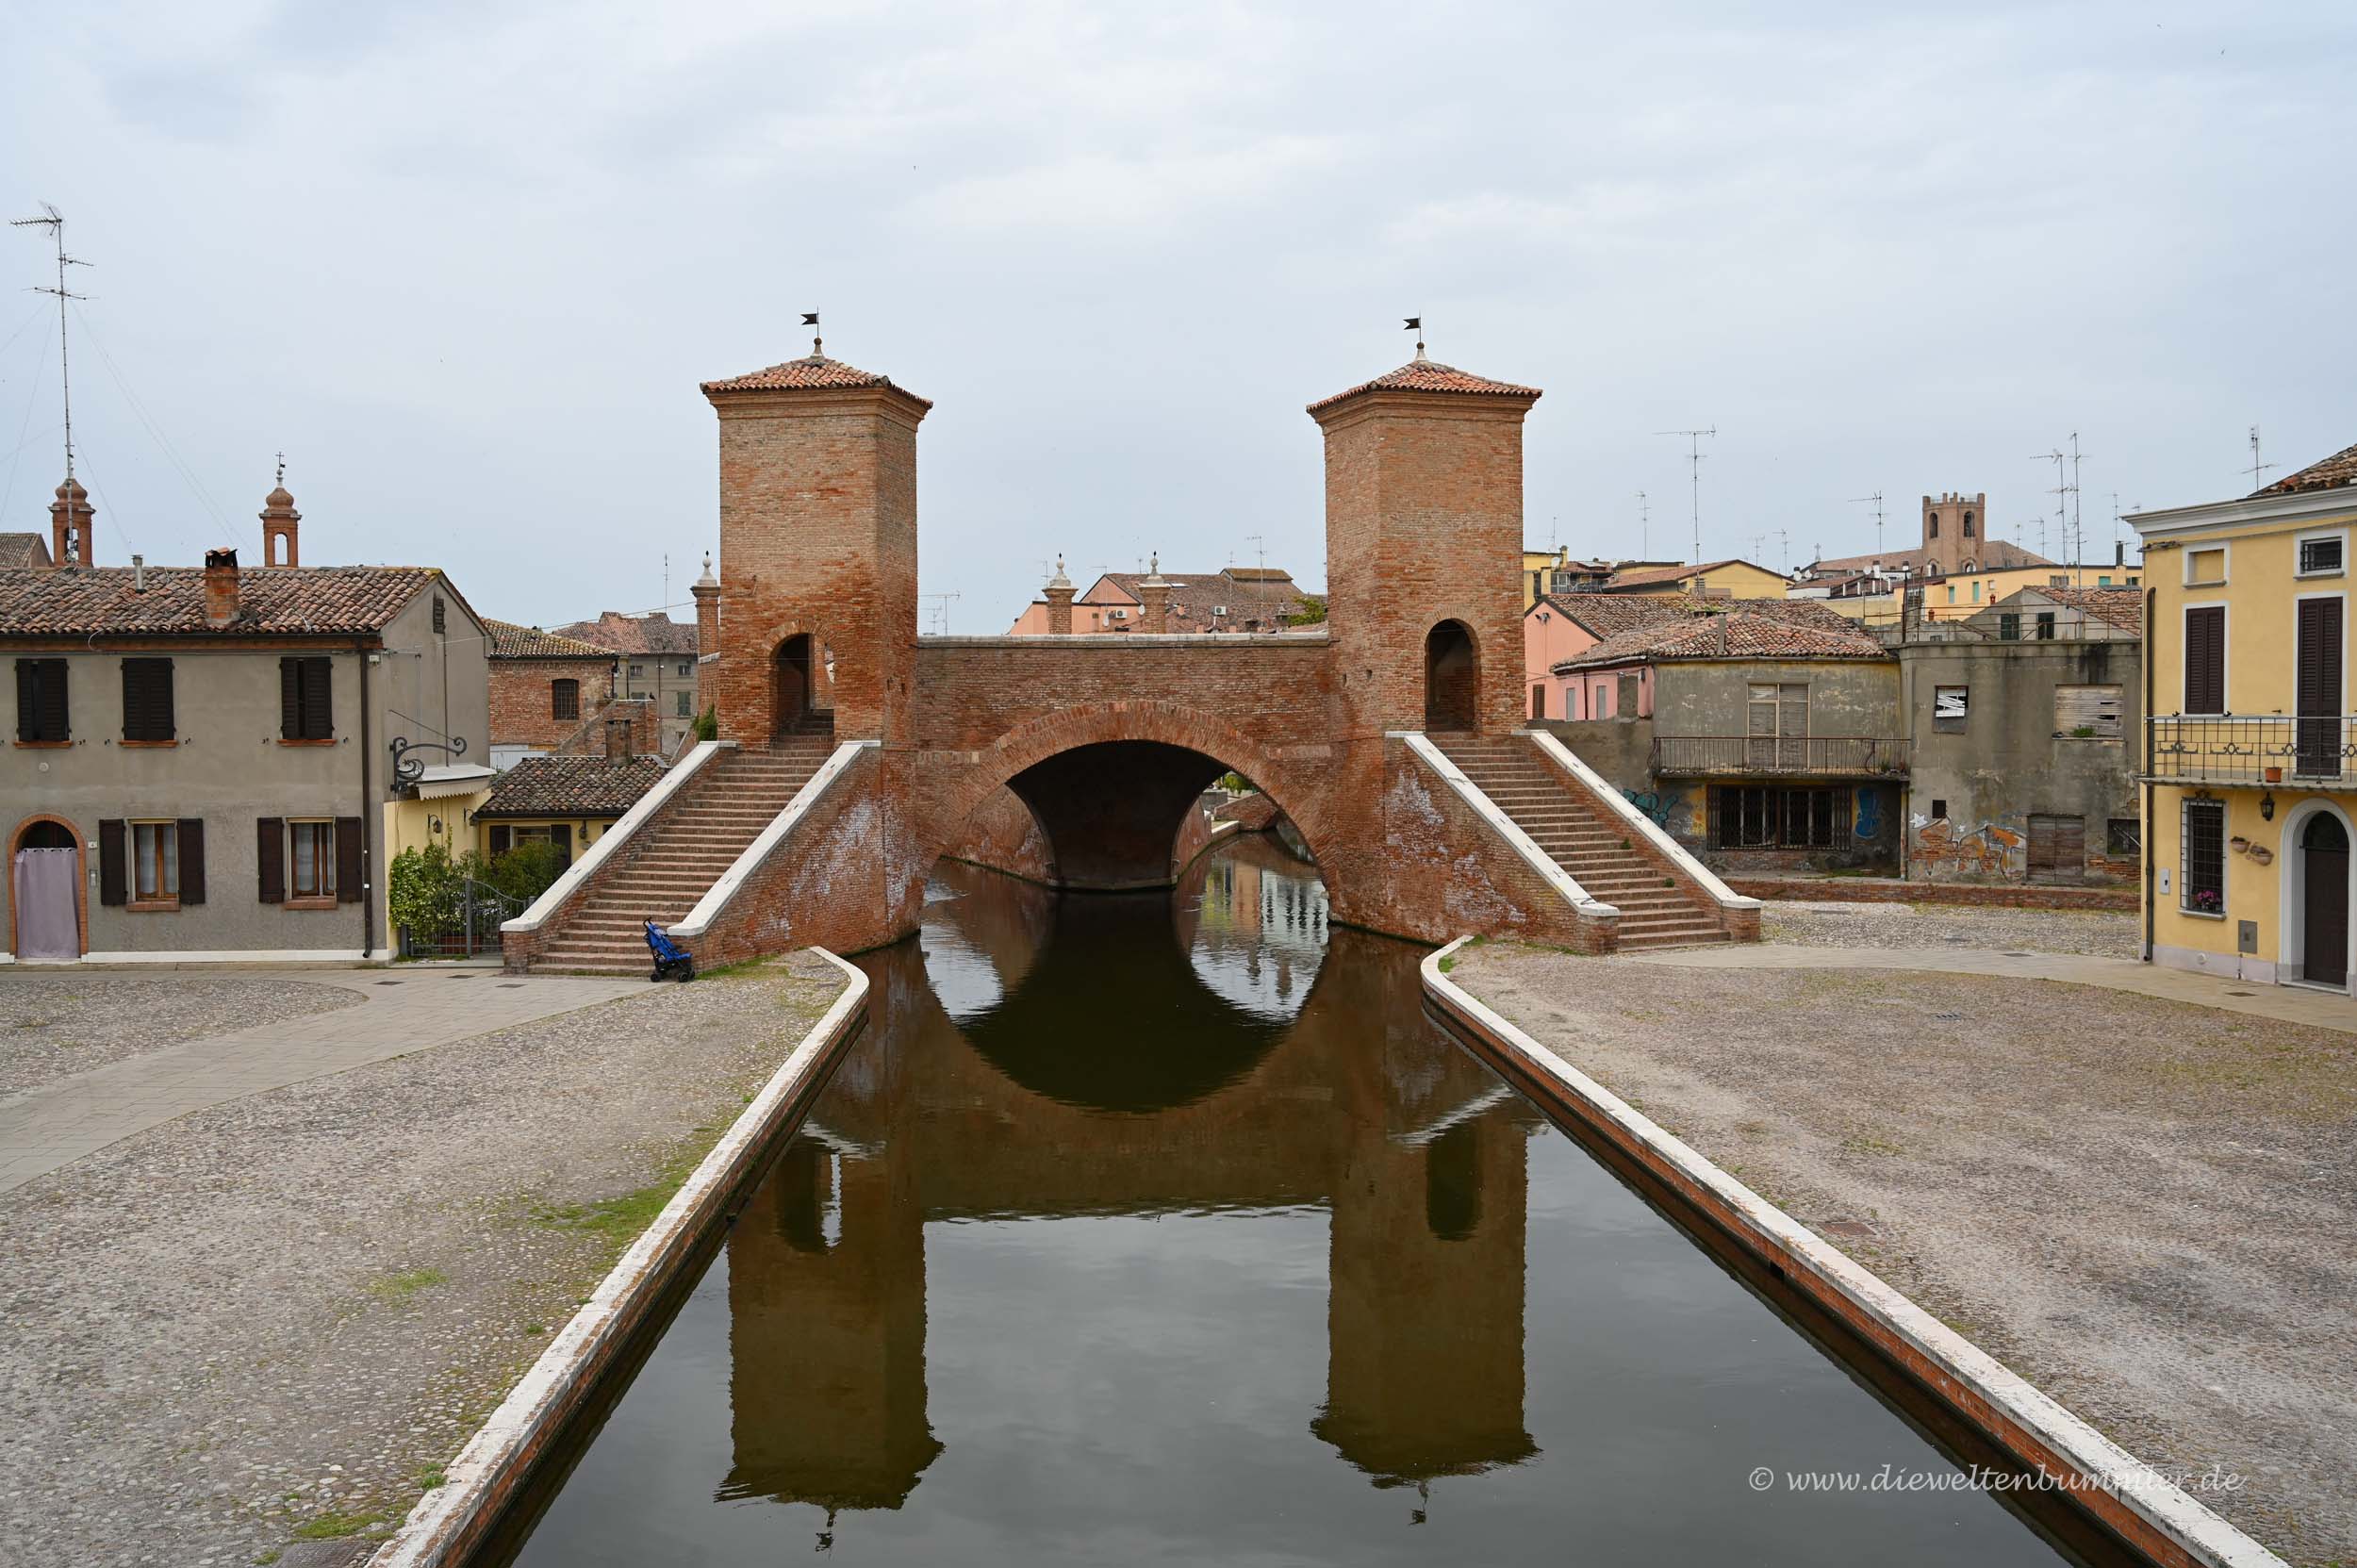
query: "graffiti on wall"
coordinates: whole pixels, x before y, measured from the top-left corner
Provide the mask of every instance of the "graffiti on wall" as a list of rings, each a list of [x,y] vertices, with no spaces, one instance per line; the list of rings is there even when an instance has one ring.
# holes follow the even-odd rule
[[[1912,818],[1913,858],[1927,875],[1997,878],[2019,877],[2026,873],[2025,834],[1986,820],[1970,827],[1962,827],[1944,818],[1933,818],[1919,814]]]
[[[1658,791],[1624,789],[1623,793],[1639,813],[1666,830],[1670,825],[1670,812]]]
[[[1855,817],[1854,826],[1854,837],[1862,840],[1877,839],[1883,830],[1881,790],[1871,787],[1861,787],[1855,793]]]

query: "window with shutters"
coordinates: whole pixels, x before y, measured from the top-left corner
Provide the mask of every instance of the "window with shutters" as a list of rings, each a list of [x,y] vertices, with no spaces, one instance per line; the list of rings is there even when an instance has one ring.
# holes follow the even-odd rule
[[[130,824],[131,877],[130,894],[133,905],[176,905],[181,891],[179,825],[176,820],[135,821]]]
[[[2347,541],[2346,532],[2337,532],[2303,536],[2297,539],[2297,575],[2301,577],[2338,576],[2344,574]]]
[[[2186,553],[2185,582],[2187,586],[2217,586],[2228,582],[2229,553],[2227,547],[2221,546],[2191,550]]]
[[[166,658],[126,658],[122,661],[124,709],[123,740],[134,744],[167,744],[175,741],[173,674],[173,661]]]
[[[2122,687],[2118,685],[2057,685],[2054,689],[2054,734],[2064,738],[2115,740],[2122,737]]]
[[[2017,612],[2001,612],[2000,617],[2000,640],[2008,641],[2020,640],[2021,625],[2020,615]]]
[[[446,615],[446,602],[441,596],[437,595],[432,599],[431,611],[431,621],[432,631],[437,634],[443,634],[447,631]]]
[[[1796,769],[1805,765],[1808,685],[1805,683],[1755,683],[1748,685],[1746,766],[1763,770],[1772,768]]]
[[[282,739],[288,741],[325,741],[334,738],[331,660],[323,655],[282,658]]]
[[[2344,597],[2337,594],[2303,596],[2296,601],[2295,739],[2295,772],[2305,777],[2338,777],[2343,771]]]
[[[576,720],[580,718],[579,680],[569,678],[552,680],[552,718],[560,720]]]
[[[332,902],[336,896],[336,862],[335,823],[333,819],[297,819],[287,822],[288,845],[287,859],[289,900],[310,900]]]
[[[2184,619],[2184,682],[2181,712],[2196,715],[2223,715],[2226,711],[2226,607],[2222,605],[2187,606]]]
[[[63,745],[69,743],[67,661],[61,658],[17,659],[16,664],[18,717],[16,739],[23,745]]]
[[[2224,801],[2213,800],[2187,799],[2182,808],[2180,899],[2183,911],[2203,915],[2224,916]]]
[[[684,718],[693,717],[692,702],[692,692],[683,689],[675,693],[676,717]]]

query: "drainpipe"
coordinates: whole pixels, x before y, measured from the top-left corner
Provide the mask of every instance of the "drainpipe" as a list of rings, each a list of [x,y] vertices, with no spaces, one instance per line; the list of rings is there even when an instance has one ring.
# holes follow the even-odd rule
[[[2144,936],[2142,959],[2148,964],[2153,962],[2156,926],[2156,880],[2152,843],[2154,820],[2155,789],[2151,781],[2155,762],[2151,724],[2154,689],[2154,672],[2151,652],[2151,635],[2157,590],[2148,586],[2145,598],[2144,614],[2145,635],[2142,643],[2143,685],[2144,770],[2145,775],[2142,846],[2144,898]]]
[[[361,744],[360,783],[360,819],[362,823],[362,889],[363,942],[361,956],[364,963],[372,957],[374,896],[371,853],[375,827],[371,794],[371,765],[372,754],[371,651],[367,641],[355,642],[360,672],[360,733]]]

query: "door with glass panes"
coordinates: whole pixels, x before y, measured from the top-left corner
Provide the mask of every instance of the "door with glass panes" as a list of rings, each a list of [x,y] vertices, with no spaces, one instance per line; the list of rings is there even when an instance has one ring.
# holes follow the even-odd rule
[[[1796,772],[1805,770],[1807,741],[1807,685],[1804,683],[1755,683],[1750,685],[1747,713],[1746,768],[1754,771]]]

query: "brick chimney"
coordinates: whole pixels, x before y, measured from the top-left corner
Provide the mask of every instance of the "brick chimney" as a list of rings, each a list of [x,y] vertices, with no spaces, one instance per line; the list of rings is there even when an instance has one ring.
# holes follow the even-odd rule
[[[1072,617],[1072,604],[1076,590],[1066,575],[1063,558],[1058,556],[1055,573],[1046,586],[1046,596],[1048,605],[1048,631],[1050,635],[1070,635],[1073,629]]]
[[[1150,557],[1148,575],[1139,583],[1138,591],[1142,606],[1141,630],[1147,634],[1162,634],[1167,630],[1167,606],[1172,586],[1159,573],[1159,556]]]
[[[203,583],[206,619],[208,626],[215,629],[224,628],[236,619],[239,612],[239,566],[235,549],[215,549],[206,553]]]
[[[719,652],[719,603],[720,586],[713,570],[711,554],[705,553],[702,574],[690,588],[696,606],[697,650],[700,656],[709,656]]]
[[[260,519],[264,526],[265,568],[298,567],[298,527],[301,514],[294,508],[293,498],[281,483],[268,495]],[[282,540],[284,559],[280,559]]]
[[[49,509],[52,520],[52,564],[58,567],[76,566],[87,568],[93,565],[91,522],[95,513],[88,501],[86,488],[76,480],[70,478],[56,489],[56,498]]]
[[[604,755],[610,759],[627,759],[634,754],[634,735],[635,726],[632,715],[609,712],[604,721]]]

